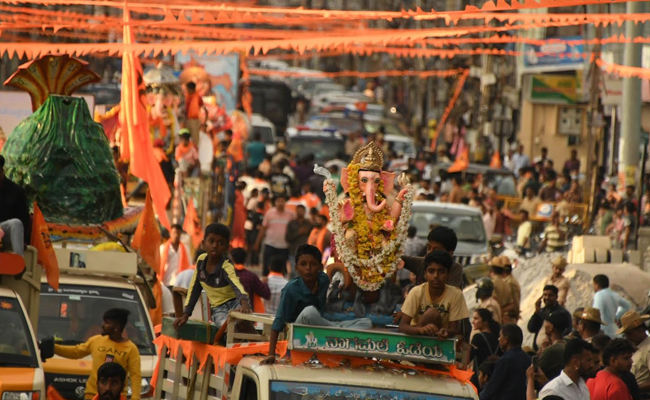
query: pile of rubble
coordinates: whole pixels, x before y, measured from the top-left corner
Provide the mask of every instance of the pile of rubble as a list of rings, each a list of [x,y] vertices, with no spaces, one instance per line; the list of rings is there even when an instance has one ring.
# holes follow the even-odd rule
[[[598,274],[606,274],[610,279],[610,287],[627,299],[637,308],[643,308],[647,307],[648,291],[650,284],[650,275],[637,267],[629,264],[573,264],[568,266],[565,275],[569,280],[571,285],[565,306],[571,313],[577,308],[591,305],[594,293],[592,285],[592,277]],[[541,297],[545,278],[551,274],[551,262],[561,254],[557,253],[545,253],[528,259],[524,258],[516,259],[513,273],[521,286],[521,318],[518,324],[524,332],[524,345],[532,345],[533,335],[527,331],[526,326],[535,309],[535,302]],[[467,304],[470,311],[476,308],[475,284],[465,289],[464,293]],[[512,254],[508,254],[513,259]]]

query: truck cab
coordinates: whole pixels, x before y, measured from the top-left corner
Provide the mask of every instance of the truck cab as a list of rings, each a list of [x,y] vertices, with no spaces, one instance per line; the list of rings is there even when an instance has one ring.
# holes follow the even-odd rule
[[[0,259],[0,312],[0,400],[38,400],[45,397],[45,380],[42,359],[51,356],[54,348],[39,350],[29,312],[32,300],[38,300],[38,286],[32,284],[35,275],[40,284],[41,267],[36,263],[36,250],[29,245],[24,258],[15,254],[3,253]],[[23,272],[20,280],[16,278],[15,270],[10,262],[18,261]],[[39,308],[37,302],[34,307]]]
[[[84,342],[94,335],[101,334],[102,317],[105,311],[114,308],[123,308],[130,311],[129,321],[124,334],[139,348],[143,381],[141,397],[146,398],[150,388],[149,384],[155,365],[157,356],[156,349],[152,342],[154,338],[154,332],[144,297],[135,282],[137,271],[137,254],[112,251],[107,252],[65,248],[55,250],[60,270],[59,289],[55,290],[43,279],[40,293],[41,297],[38,326],[38,338],[54,337],[56,343],[64,345],[76,345]],[[92,367],[92,360],[90,356],[77,360],[67,359],[56,356],[44,364],[46,385],[53,388],[65,400],[84,400],[86,382]]]

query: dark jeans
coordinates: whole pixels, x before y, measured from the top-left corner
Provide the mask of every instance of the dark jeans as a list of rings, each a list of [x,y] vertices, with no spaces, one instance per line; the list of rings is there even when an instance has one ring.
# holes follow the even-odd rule
[[[286,274],[286,263],[288,259],[289,255],[289,249],[278,249],[268,245],[264,245],[263,266],[263,271],[262,276],[268,276],[270,271],[269,269],[270,263],[270,259],[274,256],[279,256],[283,257],[284,261],[285,267],[283,272]]]

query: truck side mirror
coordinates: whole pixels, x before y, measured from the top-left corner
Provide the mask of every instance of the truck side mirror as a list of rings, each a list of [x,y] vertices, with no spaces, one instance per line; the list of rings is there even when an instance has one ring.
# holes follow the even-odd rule
[[[48,359],[53,357],[54,355],[54,339],[53,337],[49,337],[42,340],[39,347],[40,349],[40,353],[42,362],[44,362]]]

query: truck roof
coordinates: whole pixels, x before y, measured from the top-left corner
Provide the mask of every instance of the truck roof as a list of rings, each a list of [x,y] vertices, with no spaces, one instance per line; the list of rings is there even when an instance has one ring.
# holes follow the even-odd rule
[[[239,366],[253,370],[259,377],[266,376],[269,381],[285,381],[330,384],[334,383],[346,386],[358,386],[424,393],[434,393],[446,396],[454,396],[462,398],[475,398],[475,393],[470,385],[445,375],[437,375],[405,367],[372,367],[372,373],[368,373],[368,367],[345,367],[329,368],[319,364],[308,364],[294,365],[288,364],[260,365],[261,357],[256,356],[243,358]]]
[[[60,284],[84,286],[95,286],[116,288],[123,289],[134,289],[135,283],[124,277],[106,275],[96,274],[84,274],[86,275],[61,273],[59,279]],[[41,280],[42,284],[47,282],[46,276],[42,276]]]
[[[6,297],[13,298],[17,298],[17,295],[13,290],[0,286],[0,297]]]
[[[480,209],[472,206],[461,204],[443,203],[431,201],[417,200],[419,201],[413,201],[412,208],[416,211],[440,212],[447,211],[452,214],[465,215],[481,215]]]

